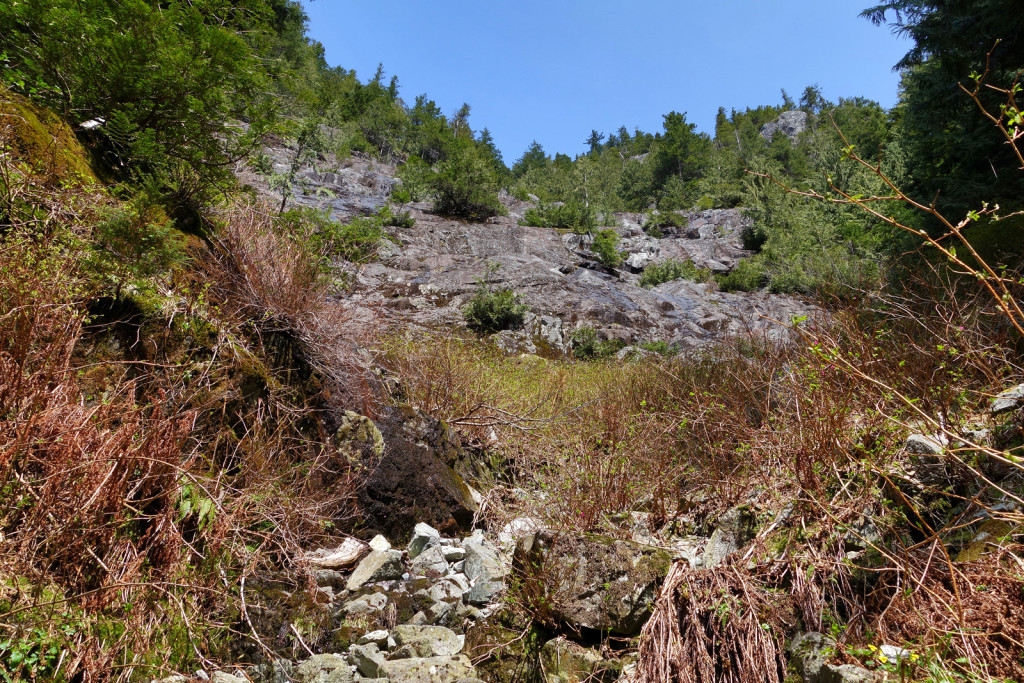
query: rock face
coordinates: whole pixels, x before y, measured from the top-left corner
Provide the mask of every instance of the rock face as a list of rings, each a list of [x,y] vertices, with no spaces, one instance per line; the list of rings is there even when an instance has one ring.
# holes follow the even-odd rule
[[[752,331],[781,339],[787,332],[768,318],[789,323],[794,316],[813,314],[814,308],[795,298],[761,293],[723,293],[708,284],[679,280],[650,289],[639,288],[639,273],[646,264],[673,259],[693,261],[698,267],[727,273],[747,252],[742,249],[741,232],[747,224],[739,209],[687,213],[688,225],[655,240],[640,229],[641,215],[621,214],[617,228],[632,268],[608,269],[595,265],[584,238],[550,229],[518,226],[512,217],[496,218],[485,224],[462,224],[416,210],[416,226],[395,231],[402,244],[401,253],[360,268],[349,304],[370,308],[396,325],[417,325],[431,329],[463,325],[461,308],[473,294],[488,262],[501,265],[490,281],[496,287],[513,289],[532,310],[523,331],[513,334],[522,340],[516,351],[559,354],[568,350],[571,334],[580,327],[594,328],[602,339],[620,339],[630,344],[655,339],[677,344],[684,349],[697,347],[729,335]]]
[[[327,209],[334,218],[344,221],[373,212],[386,204],[396,182],[394,166],[354,153],[349,159],[338,160],[332,155],[301,167],[296,174],[286,208],[297,206]],[[295,149],[291,142],[277,141],[264,144],[262,163],[264,170],[272,173],[287,174],[295,157]],[[266,173],[258,173],[254,168],[247,168],[238,174],[240,181],[255,188],[277,205],[281,200],[280,190],[270,188]],[[336,131],[322,126],[322,131],[329,140]]]
[[[672,559],[666,551],[632,542],[588,534],[544,530],[525,536],[516,549],[516,562],[529,580],[539,580],[544,582],[550,598],[552,616],[577,630],[609,631],[628,636],[637,635],[649,615],[660,583],[667,573]]]
[[[684,350],[748,330],[779,337],[787,333],[767,317],[788,323],[794,316],[808,315],[813,309],[795,298],[763,294],[720,294],[710,285],[671,283],[649,291],[638,286],[640,273],[649,264],[670,259],[691,260],[696,266],[720,273],[729,272],[748,252],[743,249],[742,235],[749,222],[738,208],[683,213],[684,227],[667,227],[659,238],[643,232],[644,214],[626,213],[615,215],[625,263],[620,270],[599,266],[590,248],[590,238],[549,229],[520,226],[518,222],[533,204],[502,194],[509,215],[480,223],[464,223],[433,215],[427,202],[407,205],[416,221],[414,227],[390,229],[398,244],[383,240],[378,261],[355,268],[348,265],[352,290],[345,300],[353,316],[380,324],[417,325],[432,329],[464,325],[460,309],[473,294],[487,262],[501,265],[493,284],[515,290],[533,311],[525,329],[504,345],[508,350],[558,354],[568,351],[571,334],[580,327],[594,328],[602,339],[620,339],[628,343],[655,340],[678,344]],[[328,210],[332,217],[343,221],[374,212],[387,203],[396,184],[394,166],[355,156],[342,161],[328,155],[297,170],[288,203]],[[265,146],[260,173],[250,167],[239,174],[242,182],[251,185],[272,202],[280,203],[281,195],[267,183],[268,172],[287,173],[296,154],[289,144],[281,142]],[[795,136],[806,124],[804,112],[786,112],[771,126]],[[372,447],[381,445],[369,432]]]
[[[777,120],[763,125],[759,132],[764,139],[770,142],[778,131],[795,141],[799,134],[807,130],[807,113],[801,110],[794,110],[782,112]]]

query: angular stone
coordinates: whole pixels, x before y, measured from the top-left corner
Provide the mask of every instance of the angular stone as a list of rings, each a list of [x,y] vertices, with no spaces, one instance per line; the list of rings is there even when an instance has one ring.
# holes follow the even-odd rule
[[[434,585],[425,591],[426,596],[433,602],[448,602],[460,600],[466,591],[457,583],[451,580],[445,579]]]
[[[313,577],[318,587],[344,588],[346,582],[346,578],[342,573],[332,569],[318,569],[313,571]]]
[[[357,590],[365,584],[380,581],[401,579],[404,570],[401,551],[387,550],[382,552],[378,551],[373,551],[362,560],[349,578],[345,588],[351,591]]]
[[[380,629],[365,634],[358,639],[357,644],[362,645],[369,644],[371,643],[377,645],[380,649],[385,650],[389,635],[389,632],[384,629]]]
[[[321,654],[313,656],[299,664],[294,670],[293,676],[296,683],[353,683],[354,677],[349,662],[343,656],[332,654]]]
[[[391,683],[453,683],[462,679],[476,676],[476,672],[466,655],[455,657],[437,657],[406,659],[388,661],[383,665],[386,676]]]
[[[212,674],[210,678],[211,683],[248,683],[245,678],[228,673],[227,672],[217,671]]]
[[[386,662],[384,655],[380,653],[376,645],[372,644],[367,644],[363,645],[354,645],[349,648],[349,659],[356,667],[360,675],[369,678],[386,678],[383,669]]]
[[[990,414],[995,415],[1011,411],[1024,404],[1024,384],[1020,384],[998,394],[993,400],[990,409]]]
[[[944,451],[944,445],[945,439],[939,435],[912,434],[908,436],[904,445],[904,449],[907,453],[921,455],[942,455]]]
[[[358,597],[347,602],[343,605],[342,610],[347,616],[368,615],[376,614],[382,611],[386,605],[388,601],[387,595],[380,593],[371,593],[371,594]]]
[[[515,543],[522,537],[528,533],[533,533],[542,529],[543,525],[538,519],[530,517],[521,517],[512,520],[504,526],[497,536],[498,544],[504,548],[514,547]]]
[[[463,548],[456,546],[442,546],[445,561],[450,563],[457,562],[464,559],[465,555],[465,551]]]
[[[449,572],[450,568],[449,564],[445,561],[442,546],[435,545],[425,550],[416,557],[410,565],[410,574],[414,576],[421,576],[436,577],[443,576]]]
[[[465,601],[469,604],[478,605],[486,604],[492,601],[504,588],[504,583],[499,581],[495,582],[479,579],[473,586],[464,596]]]
[[[497,581],[508,575],[511,567],[500,558],[497,552],[483,537],[482,533],[478,532],[462,541],[462,545],[466,552],[463,568],[463,572],[471,582],[481,578],[488,581]]]
[[[460,652],[463,646],[463,639],[450,629],[441,626],[415,625],[400,625],[395,628],[391,634],[400,650],[407,652],[407,657],[446,657],[454,655]]]
[[[440,544],[441,537],[439,532],[429,525],[421,522],[414,527],[412,538],[407,549],[411,561],[426,549]]]
[[[383,536],[378,534],[370,541],[369,545],[372,550],[379,552],[384,552],[391,549],[391,543]]]
[[[702,566],[710,568],[715,567],[724,562],[727,557],[741,548],[756,535],[756,518],[747,506],[739,506],[729,510],[719,518],[717,527],[709,539],[701,560]]]

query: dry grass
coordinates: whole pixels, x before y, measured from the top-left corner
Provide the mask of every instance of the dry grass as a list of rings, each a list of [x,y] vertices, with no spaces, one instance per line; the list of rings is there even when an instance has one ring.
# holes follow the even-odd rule
[[[778,595],[772,595],[747,571],[731,564],[714,570],[691,570],[683,563],[676,563],[666,579],[652,615],[641,637],[638,679],[641,683],[662,683],[666,681],[714,681],[724,683],[778,683],[785,676],[786,662],[783,653],[785,633],[792,628],[792,615],[786,613],[786,601]]]
[[[357,480],[350,463],[334,451],[329,432],[333,405],[359,408],[370,396],[350,341],[355,331],[337,306],[328,303],[316,262],[257,212],[239,209],[222,217],[222,238],[212,251],[198,254],[200,270],[176,275],[175,292],[158,296],[161,308],[130,301],[96,306],[96,290],[77,264],[103,196],[84,202],[82,190],[56,192],[8,154],[0,154],[4,229],[0,235],[0,557],[0,672],[12,679],[107,681],[211,666],[209,660],[223,658],[233,663],[265,656],[268,647],[290,654],[291,638],[277,639],[278,620],[308,608],[299,597],[311,585],[308,569],[295,560],[307,547],[337,542],[337,531],[353,521]],[[314,643],[315,632],[300,636]]]

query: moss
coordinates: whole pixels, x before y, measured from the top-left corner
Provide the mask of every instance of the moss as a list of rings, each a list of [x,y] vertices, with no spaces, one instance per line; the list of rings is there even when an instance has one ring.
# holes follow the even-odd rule
[[[969,562],[977,560],[992,549],[992,544],[997,544],[1000,540],[1014,532],[1014,527],[1009,523],[999,520],[989,519],[982,524],[968,545],[962,549],[956,558],[956,562]]]
[[[89,163],[89,156],[68,125],[54,113],[36,105],[26,98],[11,92],[0,86],[0,121],[10,130],[12,137],[10,143],[16,157],[26,162],[43,176],[49,176],[61,183],[75,185],[95,184],[98,180]]]

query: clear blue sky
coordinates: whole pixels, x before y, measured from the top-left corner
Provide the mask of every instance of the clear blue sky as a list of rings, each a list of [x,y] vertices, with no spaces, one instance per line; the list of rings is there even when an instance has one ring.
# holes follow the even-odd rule
[[[305,0],[311,37],[323,43],[329,64],[355,70],[364,82],[382,62],[387,77],[398,75],[401,96],[410,105],[417,94],[426,93],[449,115],[465,101],[473,107],[470,122],[475,131],[487,126],[510,166],[535,138],[547,152],[580,153],[592,128],[608,134],[622,126],[654,132],[661,131],[662,115],[676,109],[702,130],[712,134],[717,107],[736,108],[780,103],[783,87],[796,100],[807,85],[818,84],[826,98],[864,96],[890,108],[897,100],[898,76],[890,70],[910,45],[857,15],[874,0],[632,0],[518,0]]]

